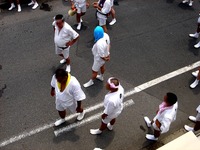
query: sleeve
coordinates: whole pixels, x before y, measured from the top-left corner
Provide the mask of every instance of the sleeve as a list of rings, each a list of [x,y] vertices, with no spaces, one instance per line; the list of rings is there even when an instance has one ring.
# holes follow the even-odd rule
[[[114,104],[112,102],[108,102],[105,108],[104,113],[108,115],[112,114],[115,108]]]
[[[108,14],[111,10],[111,6],[108,2],[107,0],[104,4],[103,9],[102,7],[101,11],[103,14]]]
[[[56,79],[54,74],[51,81],[51,85],[54,89],[56,85]]]
[[[70,36],[72,39],[76,39],[79,35],[77,32],[70,27],[68,30],[68,32]]]
[[[56,25],[56,21],[53,21],[52,26],[55,26]]]
[[[73,83],[71,93],[76,101],[81,101],[85,99],[86,99],[86,95],[85,94],[81,88],[81,86],[77,79],[76,78],[72,79],[74,80]]]

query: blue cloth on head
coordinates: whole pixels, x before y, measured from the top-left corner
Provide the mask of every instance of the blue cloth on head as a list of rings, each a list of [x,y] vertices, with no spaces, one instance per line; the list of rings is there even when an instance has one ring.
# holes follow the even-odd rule
[[[99,39],[103,38],[104,34],[104,31],[102,27],[101,26],[97,26],[94,30],[94,35],[95,41],[96,43]]]

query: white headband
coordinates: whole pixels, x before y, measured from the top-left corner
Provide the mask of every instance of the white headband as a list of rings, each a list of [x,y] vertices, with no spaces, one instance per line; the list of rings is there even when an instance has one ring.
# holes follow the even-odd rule
[[[114,77],[110,77],[112,78],[109,78],[107,82],[110,86],[110,88],[115,89],[119,88],[120,83],[117,87],[114,83],[111,83],[111,80],[115,78]]]

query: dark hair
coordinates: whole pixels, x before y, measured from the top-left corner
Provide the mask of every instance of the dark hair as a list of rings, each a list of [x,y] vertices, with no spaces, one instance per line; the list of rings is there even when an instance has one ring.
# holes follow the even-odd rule
[[[167,103],[171,106],[177,102],[177,96],[173,93],[168,92],[166,95],[167,97]]]
[[[55,16],[55,20],[60,20],[64,21],[64,16],[61,14],[59,14]]]
[[[57,69],[55,73],[56,78],[60,77],[64,77],[68,76],[68,73],[63,69]]]
[[[119,84],[119,80],[117,78],[113,78],[110,80],[112,84],[113,82],[115,86],[118,86]]]

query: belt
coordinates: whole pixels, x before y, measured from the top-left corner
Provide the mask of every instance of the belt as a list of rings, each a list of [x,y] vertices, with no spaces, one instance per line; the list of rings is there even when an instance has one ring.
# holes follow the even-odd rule
[[[67,47],[59,47],[58,45],[58,48],[64,49],[62,50],[69,48]]]

